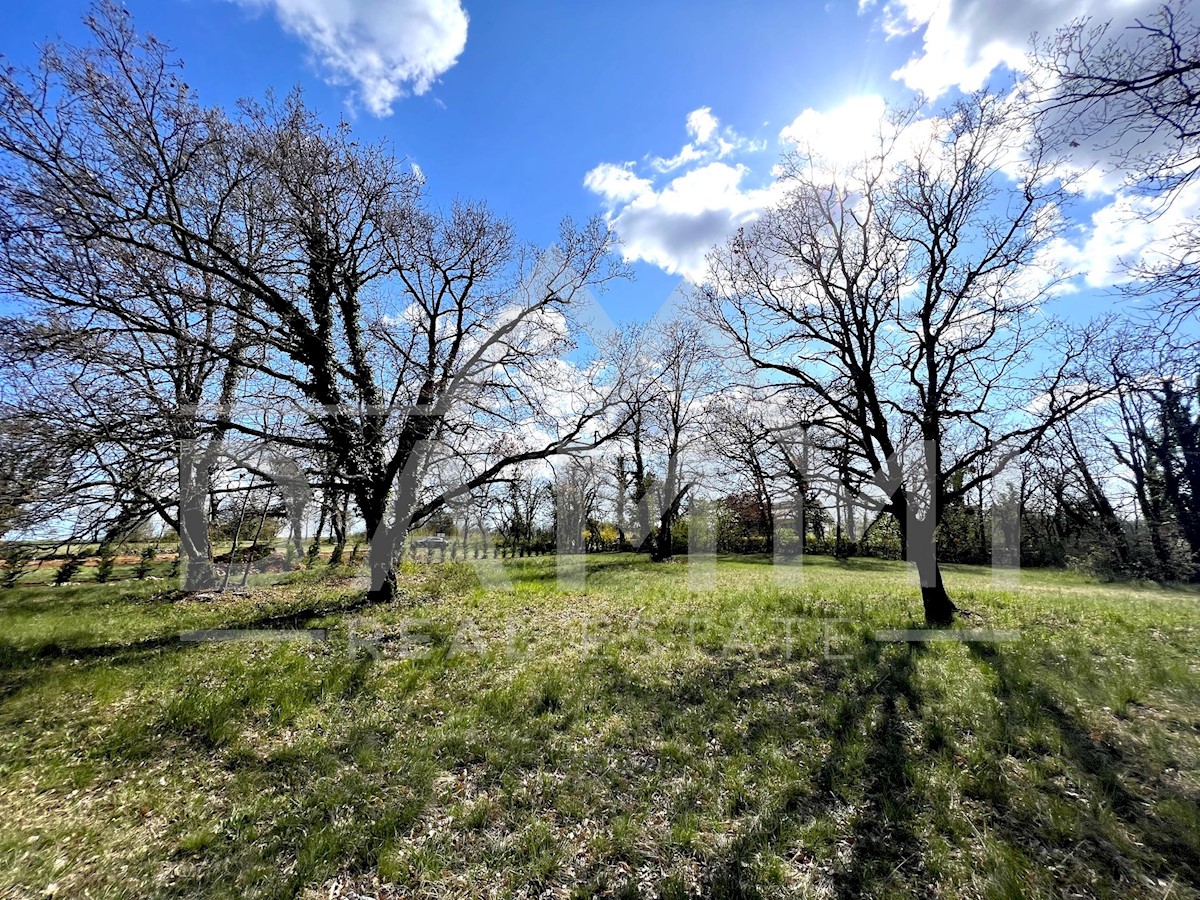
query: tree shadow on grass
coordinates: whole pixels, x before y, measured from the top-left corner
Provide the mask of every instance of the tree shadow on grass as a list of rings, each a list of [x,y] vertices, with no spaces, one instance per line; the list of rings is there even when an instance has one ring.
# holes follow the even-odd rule
[[[183,897],[222,895],[231,888],[247,896],[288,898],[298,896],[305,886],[322,882],[340,871],[362,872],[375,868],[388,848],[404,842],[430,800],[436,765],[429,756],[406,753],[396,737],[365,724],[307,741],[302,745],[254,753],[222,754],[219,765],[229,774],[224,799],[231,813],[213,842],[196,853],[177,844],[171,857],[174,862],[193,860],[201,864],[186,871],[163,895]]]
[[[787,826],[830,815],[848,803],[857,806],[848,840],[849,858],[818,860],[829,876],[829,885],[837,898],[878,897],[891,888],[910,896],[920,889],[909,877],[919,869],[922,847],[914,823],[922,803],[910,772],[911,758],[903,738],[921,705],[913,680],[916,658],[925,649],[919,645],[890,647],[868,640],[848,660],[824,662],[818,669],[818,679],[825,693],[842,699],[837,715],[825,729],[831,746],[810,784],[793,784],[711,867],[706,894],[722,898],[754,898],[762,893],[748,876],[754,855],[767,848],[786,856],[791,848],[778,845],[786,836]],[[862,751],[854,745],[863,741]]]
[[[96,664],[124,666],[144,663],[158,654],[179,652],[196,646],[197,642],[183,640],[178,625],[169,631],[136,640],[123,642],[89,643],[86,631],[80,631],[81,641],[51,639],[32,643],[17,643],[0,637],[0,703],[10,700],[19,692],[30,687],[51,673],[54,667],[63,663]],[[291,630],[303,628],[309,623],[329,616],[353,613],[371,605],[365,594],[348,603],[332,604],[327,601],[317,601],[283,611],[268,611],[255,615],[232,616],[229,620],[210,625],[209,629],[265,630],[270,629]]]
[[[920,714],[920,699],[913,683],[916,657],[925,650],[923,645],[913,644],[890,652],[884,665],[878,690],[879,712],[870,736],[866,760],[864,805],[855,822],[850,863],[844,874],[835,881],[836,895],[841,898],[877,897],[886,890],[900,887],[913,888],[908,877],[921,872],[923,846],[914,824],[924,799],[918,795],[911,769],[912,761],[904,738],[911,724]],[[901,882],[892,885],[898,875]]]
[[[1067,773],[1089,797],[1044,784],[1037,789],[1056,792],[1072,806],[1081,819],[1078,836],[1064,848],[1062,836],[1046,833],[1046,824],[1021,815],[1002,793],[995,801],[997,813],[992,824],[1013,844],[1024,848],[1032,859],[1049,847],[1068,860],[1080,879],[1091,873],[1104,873],[1106,890],[1119,897],[1134,882],[1144,892],[1147,880],[1187,885],[1200,892],[1200,836],[1193,824],[1200,821],[1200,798],[1191,796],[1147,773],[1151,766],[1128,751],[1096,737],[1042,685],[1015,666],[1005,653],[990,644],[968,644],[971,654],[995,674],[1003,733],[1014,734],[1026,728],[1049,725],[1059,737]],[[1183,821],[1172,821],[1159,813],[1164,803],[1182,812]],[[1109,809],[1116,819],[1103,815]]]
[[[176,870],[171,882],[155,885],[154,896],[220,896],[295,897],[309,883],[326,879],[341,869],[365,870],[376,866],[385,847],[406,835],[428,802],[436,767],[428,751],[412,754],[393,726],[374,720],[355,721],[344,713],[374,668],[370,656],[339,659],[313,670],[289,653],[280,671],[271,660],[231,672],[219,667],[202,684],[179,680],[164,696],[130,708],[98,729],[88,728],[86,738],[72,753],[69,765],[87,777],[89,792],[122,791],[130,773],[166,773],[162,796],[149,779],[142,795],[124,799],[114,814],[118,819],[144,808],[159,826],[152,842],[152,865]],[[86,828],[109,827],[68,801],[63,817]],[[296,723],[311,721],[318,706],[327,709],[316,717],[338,727],[296,729]],[[47,727],[72,716],[71,710],[47,710]],[[92,871],[104,889],[116,889],[102,865]],[[105,659],[133,666],[140,659],[132,652]],[[142,662],[189,645],[140,653]],[[130,847],[128,862],[137,870],[138,850]],[[174,808],[183,790],[185,816]],[[210,775],[193,784],[191,777],[201,769]],[[188,791],[202,797],[186,800]],[[218,817],[206,820],[204,810]]]
[[[764,892],[753,863],[763,851],[785,858],[794,857],[796,830],[817,819],[833,818],[854,807],[848,833],[839,835],[850,851],[835,861],[831,847],[815,851],[828,857],[815,860],[838,898],[876,897],[890,889],[898,895],[920,895],[922,846],[915,823],[924,802],[912,778],[910,752],[905,743],[921,704],[914,680],[916,661],[924,647],[890,646],[865,638],[840,658],[790,659],[766,653],[754,657],[776,676],[764,678],[743,660],[725,654],[687,672],[687,678],[669,686],[617,679],[603,688],[650,715],[650,729],[670,735],[678,725],[686,734],[689,716],[706,718],[715,732],[749,701],[760,701],[742,739],[744,745],[724,752],[744,751],[756,755],[812,744],[815,738],[828,749],[809,776],[783,783],[755,808],[744,809],[734,840],[705,860],[699,888],[703,896],[717,898],[756,898]],[[612,877],[598,860],[587,889],[595,893],[613,890]],[[674,896],[665,885],[663,896]]]

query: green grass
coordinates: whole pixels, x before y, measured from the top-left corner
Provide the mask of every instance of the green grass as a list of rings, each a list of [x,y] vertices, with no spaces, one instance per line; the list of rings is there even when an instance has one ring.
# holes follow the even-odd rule
[[[762,560],[721,560],[716,591],[688,591],[684,567],[614,555],[590,558],[586,594],[559,591],[552,557],[507,561],[510,589],[484,589],[466,564],[411,567],[402,574],[402,599],[389,607],[364,607],[361,585],[349,576],[307,572],[236,597],[182,598],[151,582],[19,587],[0,596],[0,896],[136,897],[328,897],[334,887],[387,896],[1046,897],[1200,897],[1200,593],[1146,585],[1104,585],[1064,573],[1024,572],[1020,591],[996,591],[986,570],[951,566],[946,581],[957,602],[975,614],[961,627],[1021,630],[1015,643],[886,645],[871,638],[878,628],[920,627],[920,599],[902,563],[813,559],[788,583]],[[325,642],[182,644],[179,633],[199,628],[325,628]]]

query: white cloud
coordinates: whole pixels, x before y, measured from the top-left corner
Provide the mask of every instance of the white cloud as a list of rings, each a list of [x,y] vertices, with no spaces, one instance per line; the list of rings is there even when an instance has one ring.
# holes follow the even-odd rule
[[[719,120],[712,112],[711,107],[701,107],[689,113],[686,119],[686,131],[691,139],[674,157],[656,157],[651,160],[652,167],[660,172],[666,173],[696,162],[708,159],[722,159],[737,151],[755,152],[766,148],[765,142],[754,142],[740,135],[731,127],[721,128]]]
[[[587,173],[584,180],[585,187],[603,197],[611,203],[627,202],[652,191],[652,183],[647,179],[639,177],[631,171],[632,163],[617,165],[609,163],[602,163]]]
[[[687,131],[696,141],[702,144],[707,143],[717,131],[720,122],[713,114],[710,107],[702,107],[688,114],[686,122]]]
[[[1200,188],[1178,198],[1164,214],[1157,214],[1162,204],[1121,188],[1125,177],[1103,159],[1103,153],[1079,148],[1057,171],[1073,179],[1071,190],[1087,198],[1104,202],[1090,217],[1076,222],[1074,229],[1047,244],[1027,274],[1030,293],[1055,275],[1065,273],[1075,276],[1054,291],[1063,294],[1082,287],[1103,288],[1133,280],[1132,271],[1163,260],[1163,254],[1172,252],[1174,237],[1184,228],[1188,217],[1200,213]],[[882,120],[886,113],[885,100],[876,96],[856,97],[829,111],[806,109],[779,134],[810,155],[815,165],[836,173],[843,183],[853,182],[855,166],[879,143],[881,134],[897,141],[893,153],[900,159],[919,153],[946,127],[946,119],[936,116],[918,119],[901,132]],[[1026,131],[1018,130],[996,138],[1000,169],[1014,179],[1021,177],[1026,158],[1022,148],[1029,137]],[[1046,212],[1056,216],[1065,214],[1056,207]]]
[[[1048,244],[1028,271],[1028,294],[1059,273],[1074,276],[1054,293],[1064,293],[1083,287],[1102,289],[1134,280],[1136,272],[1160,264],[1179,252],[1178,237],[1200,213],[1200,183],[1186,187],[1164,209],[1163,198],[1150,198],[1122,188],[1123,176],[1106,163],[1101,152],[1079,149],[1060,171],[1076,178],[1072,190],[1102,204],[1089,216],[1076,220],[1074,227]],[[829,112],[807,109],[781,131],[780,137],[810,152],[816,164],[829,164],[842,169],[841,178],[879,141],[881,132],[890,138],[897,138],[896,128],[881,123],[887,108],[880,97],[865,96],[851,99]],[[922,151],[946,125],[946,120],[935,115],[912,122],[899,136],[894,152],[899,159]],[[997,138],[1001,170],[1017,179],[1025,160],[1021,148],[1028,136],[1020,131]],[[1045,215],[1064,216],[1065,211],[1056,206],[1047,208]]]
[[[644,261],[694,281],[703,278],[706,252],[759,215],[770,200],[772,188],[748,189],[743,184],[748,171],[744,165],[721,161],[735,152],[754,152],[765,148],[766,143],[749,140],[722,124],[709,107],[701,107],[687,114],[686,131],[691,140],[672,158],[655,157],[646,159],[647,174],[639,174],[634,162],[598,164],[584,176],[584,186],[602,199],[608,211],[608,221],[622,242],[622,251],[626,261]],[[667,173],[676,173],[663,184],[654,183]]]
[[[702,107],[687,116],[687,130],[693,140],[671,159],[650,158],[648,175],[638,174],[634,162],[599,164],[585,175],[584,186],[602,198],[608,210],[608,221],[621,241],[625,260],[647,262],[695,282],[704,278],[706,252],[760,216],[763,210],[781,198],[785,187],[775,171],[762,187],[746,187],[750,170],[744,165],[721,161],[736,145],[759,149],[727,128],[723,130],[710,108]],[[876,96],[856,97],[829,111],[806,109],[779,133],[782,141],[806,148],[817,160],[847,169],[862,161],[873,148],[878,149],[881,127],[894,137],[895,130],[880,124],[887,110],[883,98]],[[902,138],[915,148],[927,142],[943,120],[932,118],[910,128]],[[656,184],[656,175],[673,174],[665,183]]]
[[[997,68],[1025,71],[1032,34],[1046,35],[1077,18],[1089,16],[1099,23],[1111,19],[1124,22],[1152,12],[1161,5],[1161,0],[985,0],[889,0],[879,14],[879,23],[890,38],[922,33],[922,49],[892,75],[911,88],[936,99],[955,87],[967,92],[982,87]],[[859,11],[863,14],[876,8],[872,0],[860,0]]]
[[[1085,225],[1081,223],[1073,236],[1061,238],[1048,248],[1060,264],[1079,274],[1086,287],[1099,288],[1130,282],[1134,277],[1131,272],[1167,262],[1180,252],[1179,236],[1187,232],[1189,225],[1200,213],[1200,183],[1194,183],[1181,190],[1169,207],[1163,209],[1160,202],[1125,191],[1120,192],[1107,204],[1096,210]]]
[[[916,159],[947,129],[949,119],[935,115],[925,115],[902,123],[891,116],[886,101],[878,95],[863,95],[849,99],[831,110],[806,109],[779,132],[781,141],[794,145],[797,152],[814,171],[846,187],[853,186],[862,174],[874,171],[874,164],[884,152],[891,162]],[[885,180],[901,175],[902,169],[894,165],[873,176]]]
[[[705,153],[693,144],[686,144],[674,157],[655,157],[650,164],[659,172],[669,172],[705,158]]]
[[[705,275],[705,252],[754,220],[786,190],[777,171],[766,185],[747,187],[749,168],[700,155],[665,177],[653,160],[643,172],[633,163],[602,163],[586,174],[584,185],[603,200],[626,259],[644,261],[697,282]],[[1146,267],[1176,251],[1174,240],[1190,218],[1200,214],[1200,183],[1189,187],[1164,214],[1153,201],[1120,187],[1120,176],[1101,165],[1088,169],[1094,159],[1079,157],[1064,170],[1082,176],[1076,190],[1101,204],[1043,250],[1029,278],[1040,286],[1053,271],[1076,274],[1060,291],[1110,286],[1131,280],[1131,267]],[[809,153],[816,164],[836,167],[842,180],[854,178],[854,167],[879,145],[880,135],[898,140],[893,152],[900,158],[921,151],[947,123],[936,115],[917,120],[897,135],[896,126],[883,123],[887,104],[878,96],[860,96],[829,110],[806,109],[779,132],[781,140]],[[1015,178],[1021,166],[1020,134],[997,137],[1013,153],[1001,157],[1002,168]],[[701,109],[689,116],[689,134],[698,140],[708,126],[711,110]],[[1057,208],[1047,214],[1067,215]]]
[[[589,172],[584,183],[594,190],[601,183],[615,185],[615,193],[602,193],[610,206],[609,221],[622,241],[622,251],[626,260],[642,260],[658,266],[667,272],[698,281],[704,276],[706,252],[759,215],[770,199],[771,189],[745,189],[741,183],[747,172],[746,166],[712,162],[671,179],[662,189],[655,189],[642,179],[647,186],[635,194],[619,193],[625,182],[596,174],[603,166]]]
[[[256,9],[271,8],[284,29],[302,40],[332,83],[353,85],[356,96],[376,117],[390,115],[394,102],[408,91],[423,95],[440,75],[451,69],[464,49],[469,21],[459,0],[234,0],[242,5]]]
[[[1031,66],[1034,35],[1040,44],[1050,40],[1058,29],[1084,19],[1097,27],[1110,23],[1105,38],[1127,51],[1147,49],[1138,45],[1146,33],[1131,26],[1137,21],[1153,22],[1162,9],[1162,0],[1012,0],[1003,4],[989,0],[888,0],[880,9],[874,0],[859,0],[859,14],[874,14],[888,36],[920,34],[922,48],[892,76],[935,100],[954,89],[969,91],[983,87],[998,70],[1027,74]],[[1177,149],[1170,128],[1152,134],[1141,128],[1133,128],[1119,116],[1105,125],[1084,109],[1071,106],[1048,112],[1041,126],[1046,133],[1059,136],[1062,149],[1071,148],[1060,172],[1072,177],[1071,189],[1090,198],[1113,196],[1130,181],[1129,160],[1169,156]],[[1058,84],[1045,70],[1035,79],[1022,79],[1012,96],[1026,107],[1054,98]]]

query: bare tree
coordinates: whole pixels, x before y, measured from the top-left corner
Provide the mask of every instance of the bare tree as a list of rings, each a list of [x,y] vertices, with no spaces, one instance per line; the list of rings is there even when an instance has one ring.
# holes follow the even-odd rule
[[[710,415],[711,430],[708,445],[723,464],[718,471],[720,478],[733,480],[755,499],[760,518],[758,526],[771,545],[775,540],[775,511],[772,484],[782,457],[777,453],[778,445],[773,439],[773,430],[763,415],[763,398],[738,392],[721,398],[712,404]]]
[[[28,423],[36,422],[46,449],[71,464],[71,479],[60,481],[50,495],[94,514],[76,518],[75,531],[99,515],[132,522],[154,515],[180,533],[186,587],[199,590],[212,584],[205,504],[231,426],[226,416],[242,374],[236,361],[237,339],[222,342],[222,353],[207,348],[186,313],[174,318],[164,309],[161,322],[174,333],[138,333],[135,319],[146,312],[127,297],[123,306],[115,309],[102,297],[115,287],[86,296],[46,277],[36,289],[40,298],[91,307],[59,309],[59,314],[39,323],[9,318],[4,324],[3,353],[9,378],[24,383],[20,417]],[[206,400],[217,417],[208,421],[198,412]],[[208,329],[220,320],[209,307]]]
[[[635,545],[639,551],[646,549],[653,539],[654,531],[651,525],[651,498],[656,479],[647,464],[649,449],[647,445],[648,424],[647,405],[642,399],[634,402],[630,409],[629,433],[632,447],[632,490],[631,497],[636,517],[636,536]]]
[[[107,4],[87,20],[95,43],[84,48],[47,44],[36,70],[6,69],[0,76],[0,159],[6,178],[0,201],[0,286],[8,295],[39,304],[34,323],[6,322],[10,354],[19,351],[40,385],[38,415],[53,426],[60,445],[72,444],[90,451],[87,469],[73,487],[76,492],[130,494],[180,532],[188,588],[211,584],[205,503],[213,468],[229,426],[230,407],[243,373],[242,356],[255,338],[244,317],[247,295],[174,252],[171,231],[180,222],[214,245],[224,240],[225,230],[211,175],[220,118],[196,105],[164,45],[134,33],[123,10]]]
[[[1097,427],[1119,468],[1121,479],[1130,485],[1152,548],[1156,571],[1146,572],[1161,578],[1185,577],[1200,578],[1200,380],[1197,354],[1180,354],[1175,350],[1166,353],[1141,340],[1137,330],[1119,336],[1109,366],[1116,389],[1112,425]]]
[[[270,136],[260,155],[267,179],[254,182],[258,210],[268,210],[276,271],[268,274],[243,266],[249,291],[257,297],[276,352],[295,366],[292,374],[275,365],[270,373],[318,408],[319,440],[334,451],[370,536],[373,590],[390,597],[393,559],[409,527],[519,463],[551,456],[589,436],[610,433],[605,417],[610,398],[600,383],[577,368],[562,369],[562,357],[572,349],[571,301],[581,289],[609,279],[608,231],[596,221],[579,232],[564,224],[558,246],[547,254],[519,245],[508,224],[481,206],[461,204],[444,216],[412,202],[409,182],[389,156],[363,156],[342,130],[325,134],[303,109],[290,102],[277,120],[259,113],[251,130],[257,141]],[[497,440],[537,425],[545,437],[538,441]],[[369,288],[375,292],[373,311],[365,300]]]
[[[696,448],[706,433],[703,427],[708,411],[708,403],[719,387],[715,355],[707,340],[702,324],[693,319],[673,318],[651,328],[646,347],[650,391],[646,414],[650,426],[642,436],[642,444],[649,443],[661,473],[656,485],[658,516],[651,553],[652,560],[665,561],[672,557],[672,530],[685,499],[697,483],[698,467]]]
[[[579,229],[565,222],[557,246],[543,253],[518,243],[509,224],[480,205],[460,204],[444,213],[422,203],[419,180],[384,147],[356,143],[345,124],[328,129],[295,97],[243,104],[236,120],[193,102],[169,48],[134,31],[125,12],[108,3],[89,21],[94,43],[84,48],[47,46],[38,69],[0,73],[0,153],[7,177],[0,219],[4,288],[86,317],[97,310],[114,317],[139,352],[150,336],[181,343],[171,363],[203,355],[205,378],[185,378],[179,396],[179,526],[190,556],[204,557],[204,492],[218,438],[230,430],[329,459],[368,528],[373,595],[384,600],[394,593],[393,561],[410,526],[516,465],[608,436],[620,423],[611,421],[613,368],[564,358],[581,352],[569,317],[576,294],[622,273],[610,256],[610,234],[598,219]],[[252,383],[255,399],[281,411],[275,425],[231,409]]]
[[[75,481],[80,454],[78,447],[64,445],[38,417],[30,415],[25,403],[15,404],[10,397],[0,408],[0,537],[23,532],[54,523],[80,525],[89,532],[96,530],[94,522],[80,522],[80,499],[67,487]]]
[[[1174,188],[1195,177],[1200,161],[1200,24],[1189,0],[1166,2],[1150,17],[1117,24],[1088,17],[1078,18],[1038,44],[1034,88],[1043,92],[1040,105],[1045,125],[1069,140],[1092,143],[1092,150],[1111,151],[1113,161],[1147,187]]]
[[[580,454],[551,461],[554,475],[549,492],[554,501],[557,553],[578,553],[585,551],[588,540],[595,540],[598,525],[597,520],[601,489],[602,465],[597,457]]]
[[[502,518],[501,531],[505,536],[512,555],[530,550],[537,524],[550,493],[548,483],[540,477],[527,465],[518,465],[511,468],[506,475],[502,503]]]
[[[806,393],[820,412],[821,425],[841,435],[852,452],[851,475],[879,486],[920,574],[925,617],[931,623],[948,623],[956,609],[945,591],[935,553],[936,530],[945,507],[992,477],[1057,421],[1087,403],[1096,394],[1083,367],[1092,338],[1070,339],[1042,309],[1055,279],[1039,267],[1041,249],[1057,230],[1053,207],[1062,199],[1052,158],[1035,145],[1021,161],[1010,152],[1011,120],[1002,101],[983,93],[961,101],[940,117],[921,117],[916,109],[882,124],[879,142],[860,165],[833,163],[802,150],[784,160],[787,198],[711,257],[711,284],[703,291],[704,314],[764,377]]]
[[[1191,0],[1175,0],[1163,4],[1152,16],[1121,24],[1082,16],[1038,44],[1035,59],[1037,64],[1029,93],[1036,98],[1040,129],[1052,140],[1057,140],[1125,175],[1128,184],[1143,195],[1155,199],[1161,210],[1178,201],[1183,189],[1200,173],[1200,24]],[[1190,315],[1200,309],[1200,241],[1194,216],[1184,222],[1166,245],[1157,248],[1158,261],[1141,267],[1135,290],[1160,296],[1170,316]]]

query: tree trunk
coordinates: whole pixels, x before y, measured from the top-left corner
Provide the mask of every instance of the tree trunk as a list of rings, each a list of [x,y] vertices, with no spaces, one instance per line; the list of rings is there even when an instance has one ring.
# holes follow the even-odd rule
[[[365,481],[355,489],[355,498],[366,529],[368,572],[370,581],[366,596],[367,604],[389,603],[396,595],[397,582],[394,563],[397,539],[404,540],[406,530],[402,521],[389,522],[386,515],[388,500],[387,489],[378,481],[372,484]],[[335,505],[334,523],[337,518]]]
[[[1144,469],[1132,468],[1135,492],[1144,518],[1153,551],[1159,566],[1159,571],[1165,576],[1171,570],[1171,554],[1163,535],[1164,519],[1161,503],[1155,498],[1151,498],[1147,487]]]
[[[201,480],[197,469],[202,468],[195,459],[191,448],[186,447],[181,454],[179,469],[179,529],[180,544],[179,555],[184,581],[183,590],[193,592],[211,589],[215,583],[205,504],[207,493],[207,478]]]
[[[625,458],[622,454],[617,456],[617,486],[615,510],[615,523],[618,535],[617,551],[622,551],[626,549],[625,517],[626,497],[628,486],[628,478],[625,467]]]
[[[943,627],[952,624],[954,614],[958,609],[946,592],[939,567],[936,559],[923,560],[918,558],[917,565],[920,579],[923,607],[926,624],[930,626]]]
[[[954,613],[959,610],[948,595],[943,582],[936,551],[936,527],[932,522],[918,519],[910,523],[908,516],[908,498],[893,496],[892,511],[898,522],[906,560],[915,564],[918,571],[925,621],[930,627],[945,627],[952,624]]]
[[[768,501],[766,509],[766,520],[768,551],[774,552],[776,531],[775,524],[775,516],[773,504],[768,497]]]
[[[667,475],[664,484],[664,493],[662,497],[662,511],[659,524],[651,549],[651,557],[653,561],[667,561],[673,557],[673,547],[672,532],[674,523],[678,520],[682,503],[692,485],[686,485],[676,495],[675,488],[677,481],[674,459],[668,463]]]
[[[645,486],[645,479],[639,481],[639,486],[635,495],[637,518],[639,551],[644,549],[647,541],[653,534],[650,524],[650,518],[648,490]]]
[[[670,560],[673,556],[672,536],[671,532],[674,522],[674,517],[670,511],[665,511],[660,521],[651,552],[651,560],[660,562]]]
[[[798,552],[802,555],[807,551],[807,523],[804,484],[800,479],[793,501],[793,526],[798,538]]]
[[[368,565],[370,577],[370,586],[367,593],[367,603],[372,604],[384,604],[393,601],[397,594],[397,578],[393,559],[391,541],[377,531],[370,542],[368,552]]]
[[[303,515],[292,517],[291,526],[291,537],[293,546],[297,557],[302,557],[304,552],[303,539]]]
[[[334,544],[328,564],[331,568],[341,564],[347,540],[348,520],[348,505],[349,499],[347,495],[334,496],[331,513],[330,527],[334,537]]]
[[[316,564],[319,553],[321,536],[326,524],[330,503],[328,497],[324,495],[320,509],[319,518],[310,545],[307,555],[308,563],[310,567]]]
[[[649,490],[649,479],[646,472],[642,451],[639,418],[633,432],[634,466],[634,492],[632,497],[637,518],[638,533],[637,540],[639,553],[647,549],[647,544],[653,535],[650,526],[648,494]]]

